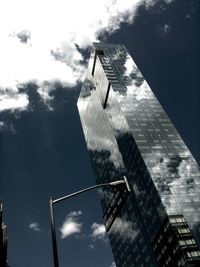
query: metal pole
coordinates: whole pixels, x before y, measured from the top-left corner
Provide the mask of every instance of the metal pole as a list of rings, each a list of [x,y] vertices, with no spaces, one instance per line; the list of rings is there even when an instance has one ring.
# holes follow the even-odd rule
[[[53,203],[53,199],[51,196],[49,199],[50,208],[51,220],[51,229],[52,239],[53,255],[54,263],[54,267],[59,267],[58,257],[57,244],[56,238],[55,221],[54,216]]]

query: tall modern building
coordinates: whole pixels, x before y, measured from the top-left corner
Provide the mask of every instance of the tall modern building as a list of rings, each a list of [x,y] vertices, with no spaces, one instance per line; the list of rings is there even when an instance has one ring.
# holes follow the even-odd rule
[[[197,163],[179,135],[124,46],[98,43],[94,43],[92,50],[88,71],[78,101],[78,107],[85,137],[97,183],[113,181],[126,175],[131,188],[130,194],[122,188],[117,189],[105,188],[99,192],[106,229],[109,235],[115,261],[117,267],[147,267],[168,266],[172,267],[181,266],[200,266],[200,174]]]

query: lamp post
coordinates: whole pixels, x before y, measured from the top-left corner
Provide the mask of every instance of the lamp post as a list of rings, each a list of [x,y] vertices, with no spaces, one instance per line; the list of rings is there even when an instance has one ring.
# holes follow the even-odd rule
[[[75,196],[91,190],[106,186],[113,186],[113,187],[124,184],[129,192],[131,191],[126,177],[124,176],[122,180],[113,181],[113,182],[99,184],[92,186],[86,188],[70,194],[63,197],[57,199],[53,199],[52,197],[49,198],[50,212],[51,223],[51,227],[52,241],[53,253],[54,267],[59,267],[59,264],[57,246],[56,234],[55,225],[54,212],[53,205],[60,202],[64,200]]]

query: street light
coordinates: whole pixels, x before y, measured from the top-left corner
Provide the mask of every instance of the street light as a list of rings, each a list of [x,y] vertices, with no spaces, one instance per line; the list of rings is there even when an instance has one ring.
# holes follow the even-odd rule
[[[125,184],[128,192],[132,191],[131,190],[126,177],[124,175],[123,180],[119,180],[107,183],[98,184],[78,191],[65,196],[57,199],[53,199],[51,196],[49,199],[50,210],[51,222],[51,227],[52,241],[53,253],[54,267],[59,267],[58,255],[57,246],[56,234],[55,225],[54,212],[53,205],[64,200],[75,196],[85,192],[88,191],[102,187],[107,186],[112,186],[114,187],[120,185]]]

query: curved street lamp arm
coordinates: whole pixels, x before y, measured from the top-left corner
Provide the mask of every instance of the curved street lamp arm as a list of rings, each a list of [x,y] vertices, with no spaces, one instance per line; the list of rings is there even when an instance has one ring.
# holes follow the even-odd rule
[[[126,184],[125,180],[119,180],[117,181],[106,183],[99,184],[92,186],[89,187],[76,192],[70,194],[60,198],[53,200],[52,204],[54,204],[69,198],[80,194],[85,192],[88,191],[98,188],[106,186],[116,186],[122,184]]]

